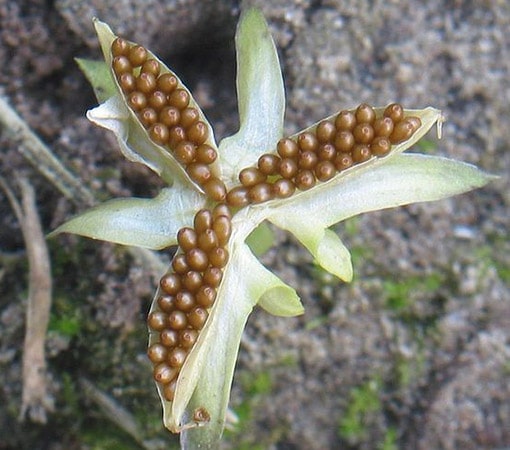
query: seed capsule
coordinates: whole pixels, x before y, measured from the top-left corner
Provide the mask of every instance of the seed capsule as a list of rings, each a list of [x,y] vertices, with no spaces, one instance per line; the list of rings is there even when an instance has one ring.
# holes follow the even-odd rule
[[[351,151],[355,143],[355,139],[353,135],[350,131],[344,130],[338,132],[335,138],[335,143],[334,141],[335,148],[338,152],[347,153]]]
[[[259,158],[258,163],[258,169],[262,175],[274,175],[278,173],[278,169],[280,161],[280,159],[278,156],[271,154],[264,154]]]
[[[294,183],[290,180],[284,179],[280,179],[275,182],[273,186],[273,190],[275,197],[280,198],[287,198],[291,196],[295,191],[295,187]]]
[[[178,332],[174,330],[168,328],[163,330],[160,333],[160,342],[165,346],[170,348],[175,347],[178,343],[179,339],[178,338]]]
[[[322,144],[328,143],[332,142],[334,138],[336,133],[336,129],[334,124],[329,121],[325,120],[320,122],[316,129],[316,133],[318,141]]]
[[[226,200],[229,205],[233,207],[242,207],[248,205],[249,201],[248,194],[248,189],[241,186],[239,186],[232,189],[228,192],[226,196]]]
[[[208,308],[212,306],[216,298],[216,291],[213,287],[206,285],[202,285],[198,290],[196,294],[196,301],[197,305],[206,308]]]
[[[352,159],[354,163],[360,163],[368,160],[372,156],[370,150],[369,146],[364,144],[357,144],[354,148],[352,152]]]
[[[333,161],[336,155],[336,150],[334,146],[334,145],[327,143],[329,144],[324,144],[319,147],[317,154],[319,160],[324,161]]]
[[[172,350],[168,355],[167,361],[170,366],[174,368],[179,368],[183,365],[185,361],[187,356],[187,352],[183,349],[178,347]]]
[[[221,282],[223,275],[223,273],[221,269],[217,267],[209,267],[204,271],[203,278],[204,284],[208,285],[214,288],[218,287]]]
[[[358,123],[363,123],[372,124],[374,121],[376,116],[374,111],[372,107],[365,103],[361,103],[358,107],[355,112],[355,117]]]
[[[198,235],[209,229],[213,227],[213,216],[211,211],[207,209],[200,209],[196,214],[194,218],[194,228]]]
[[[198,235],[198,247],[206,252],[218,246],[218,237],[213,229],[207,229]],[[213,228],[216,223],[216,221],[214,221]]]
[[[185,313],[181,311],[177,310],[171,312],[168,316],[167,324],[172,330],[176,330],[176,331],[184,329],[187,326],[188,322]]]
[[[334,163],[337,170],[340,171],[344,170],[352,166],[353,162],[352,158],[349,154],[345,153],[339,153],[335,158]]]
[[[195,270],[200,272],[204,271],[207,267],[209,262],[207,255],[205,252],[197,248],[195,248],[186,253],[186,261],[189,266],[192,270]]]
[[[168,95],[172,93],[177,87],[178,83],[177,78],[173,75],[169,73],[162,73],[157,79],[157,89],[163,92]]]
[[[177,274],[173,273],[167,273],[161,278],[160,283],[161,288],[166,294],[173,295],[177,294],[181,288],[181,282],[180,278]]]
[[[125,39],[118,37],[113,42],[111,48],[112,54],[115,58],[115,56],[127,55],[129,51],[130,47],[130,45]]]
[[[172,368],[165,363],[159,363],[154,369],[153,375],[155,380],[160,383],[164,384],[169,383],[176,377],[178,372],[176,368]]]
[[[118,82],[122,90],[125,94],[130,93],[135,89],[136,85],[136,81],[134,76],[130,73],[123,73],[118,76]]]
[[[190,292],[182,291],[176,295],[176,307],[179,309],[184,310],[190,309],[194,302],[194,298],[188,298],[190,293],[195,293],[202,284],[203,283],[202,276],[198,271],[191,270],[182,275],[182,283],[184,288]],[[179,295],[183,294],[185,298],[180,299]],[[185,307],[186,304],[189,307]],[[181,300],[177,300],[178,298]]]
[[[242,170],[239,174],[239,180],[243,186],[247,187],[251,187],[266,180],[266,176],[261,173],[258,169],[251,167]]]
[[[196,163],[191,163],[186,167],[186,171],[192,180],[196,182],[199,185],[204,185],[211,177],[211,172],[208,166],[204,164]]]
[[[181,125],[185,128],[187,128],[197,122],[200,118],[199,113],[197,109],[192,107],[187,107],[181,111]]]
[[[342,110],[337,116],[335,120],[335,126],[338,131],[351,131],[357,123],[354,113],[346,110]]]
[[[188,141],[180,141],[175,148],[174,154],[177,160],[182,164],[186,166],[194,161],[196,156],[196,145]]]
[[[224,246],[227,244],[232,232],[232,227],[230,218],[226,216],[220,216],[215,218],[213,224],[213,229],[215,234],[217,238],[218,244],[220,246]]]
[[[336,173],[336,169],[333,163],[329,161],[322,161],[317,164],[315,170],[315,174],[318,180],[322,182],[328,181],[329,179],[333,178]]]
[[[138,67],[142,65],[147,59],[147,51],[143,46],[137,45],[135,45],[130,48],[127,56],[128,56],[129,60],[134,67]]]
[[[372,143],[370,145],[370,150],[373,155],[378,156],[384,156],[388,154],[390,152],[391,148],[391,144],[388,138],[384,137],[376,137]]]
[[[157,344],[153,344],[148,348],[147,353],[149,359],[154,363],[159,363],[163,362],[167,358],[168,352],[167,348],[163,345],[159,343],[155,343]]]
[[[208,316],[208,312],[203,308],[199,307],[195,307],[189,314],[188,312],[188,322],[192,328],[193,328],[197,330],[202,329],[206,321]]]
[[[157,122],[158,116],[155,110],[151,108],[148,107],[141,110],[138,117],[139,117],[141,123],[143,124],[145,128],[149,128]]]
[[[157,302],[158,305],[160,309],[164,312],[168,313],[172,311],[175,307],[175,297],[171,295],[165,294],[163,294],[158,297]]]
[[[289,179],[293,178],[296,174],[298,170],[298,166],[295,160],[290,158],[283,158],[280,163],[279,167],[279,171],[280,175],[284,178]]]
[[[179,334],[179,343],[181,347],[188,350],[193,347],[198,337],[198,332],[192,329],[184,329],[186,330],[182,330]]]
[[[130,93],[127,99],[127,102],[130,107],[135,111],[139,111],[146,107],[147,105],[147,99],[145,95],[141,92],[135,91],[131,93]]]
[[[177,379],[175,379],[169,383],[165,384],[163,388],[163,395],[166,400],[170,402],[172,402],[174,399],[176,389]]]
[[[391,118],[395,124],[401,121],[404,117],[404,112],[403,108],[400,104],[396,103],[394,103],[387,106],[384,111],[383,116]]]
[[[383,117],[376,119],[373,126],[375,136],[379,136],[388,137],[392,133],[394,126],[393,120],[389,117]]]
[[[126,56],[117,56],[113,59],[112,63],[112,67],[116,75],[118,75],[124,73],[131,73],[132,71],[132,66],[129,60]]]
[[[182,110],[187,107],[189,103],[190,97],[187,91],[183,89],[178,88],[173,91],[169,96],[168,101],[170,105]]]
[[[207,144],[202,144],[197,147],[197,150],[196,161],[200,163],[207,164],[212,164],[217,158],[217,154],[216,150],[209,145]]]
[[[315,185],[315,177],[313,172],[309,170],[303,170],[299,171],[295,178],[295,183],[297,188],[301,190],[307,190],[311,188]]]
[[[225,186],[223,182],[219,179],[213,176],[202,186],[206,195],[211,199],[215,201],[221,201],[225,200],[227,191]]]
[[[201,145],[207,140],[209,132],[206,124],[202,121],[198,121],[190,126],[187,130],[187,136],[189,140],[197,145]],[[182,113],[181,115],[181,121],[182,119]]]
[[[298,160],[298,167],[301,169],[313,169],[316,165],[318,161],[318,157],[317,154],[311,151],[304,151],[300,153]]]
[[[299,148],[296,142],[288,138],[284,138],[279,141],[277,145],[277,151],[281,158],[295,158],[299,152]]]
[[[374,131],[371,125],[367,123],[360,123],[356,125],[352,132],[355,140],[359,144],[369,144],[372,140],[374,136]]]
[[[157,78],[160,72],[160,66],[158,62],[154,59],[147,59],[143,64],[141,69],[141,73],[150,73],[156,77]]]
[[[160,331],[164,329],[166,325],[168,317],[165,313],[158,311],[154,311],[149,314],[148,319],[148,324],[149,328],[156,331]]]
[[[172,261],[172,267],[174,271],[178,274],[182,274],[186,273],[189,269],[189,265],[188,267],[186,260],[186,257],[184,253],[182,253],[175,256],[174,257]]]
[[[298,145],[302,151],[303,152],[314,152],[317,150],[318,146],[318,141],[315,135],[309,132],[305,132],[303,133],[302,133],[298,136],[297,141]]]
[[[161,91],[154,91],[148,98],[148,102],[149,106],[153,108],[154,110],[159,111],[166,105],[166,94],[165,94]],[[151,77],[154,77],[154,75],[150,74]]]
[[[226,264],[228,260],[228,254],[227,250],[222,247],[217,247],[209,252],[208,255],[208,259],[210,263],[213,267],[223,268]]]

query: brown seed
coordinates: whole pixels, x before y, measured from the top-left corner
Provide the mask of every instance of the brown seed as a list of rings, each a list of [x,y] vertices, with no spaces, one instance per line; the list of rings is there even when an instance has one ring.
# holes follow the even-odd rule
[[[198,243],[198,237],[196,232],[193,228],[189,227],[184,227],[178,230],[177,236],[177,240],[178,244],[184,252],[186,252],[192,249],[197,247]]]
[[[127,99],[127,102],[130,107],[135,111],[139,111],[146,107],[147,105],[147,99],[146,97],[143,93],[136,91],[130,93]]]
[[[226,188],[223,182],[217,178],[212,176],[202,187],[206,195],[211,199],[218,202],[225,200],[226,196]]]
[[[198,121],[190,126],[186,131],[188,139],[197,145],[203,144],[207,139],[209,135],[209,131],[207,126],[203,121]],[[181,114],[181,121],[182,119],[182,112]]]
[[[176,346],[178,343],[178,332],[167,328],[167,329],[162,330],[160,333],[160,342],[165,346],[170,348]]]
[[[351,151],[355,143],[355,139],[352,133],[346,130],[343,130],[338,132],[335,138],[335,149],[339,152],[343,153],[347,153]]]
[[[284,179],[280,179],[275,182],[273,186],[273,190],[275,197],[280,198],[287,198],[291,196],[295,191],[295,187],[294,183],[290,180]]]
[[[371,153],[369,146],[364,144],[358,144],[353,148],[352,155],[352,159],[354,163],[360,163],[368,160],[372,156]]]
[[[360,123],[355,126],[352,133],[357,144],[369,144],[373,139],[374,135],[374,131],[371,125],[367,123]]]
[[[400,104],[396,103],[394,103],[387,106],[384,111],[383,114],[384,117],[388,117],[392,119],[394,123],[395,124],[396,124],[401,121],[404,117],[404,112],[403,108]]]
[[[179,123],[180,119],[180,113],[178,109],[170,106],[165,106],[159,114],[159,121],[169,127],[175,126]]]
[[[202,275],[198,272],[191,270],[182,275],[182,282],[185,289],[190,292],[182,291],[177,294],[176,298],[181,294],[195,293],[202,284]],[[184,308],[178,305],[178,309],[184,310]]]
[[[283,158],[280,162],[279,168],[279,172],[282,177],[288,179],[289,179],[293,178],[296,174],[298,170],[298,166],[296,161],[294,159],[288,158]]]
[[[167,273],[161,278],[160,283],[161,288],[166,294],[173,295],[177,294],[181,288],[181,281],[179,275],[172,273]]]
[[[172,368],[165,363],[160,363],[154,368],[153,375],[154,379],[158,382],[164,384],[170,383],[177,375],[178,371],[176,368]]]
[[[301,190],[307,190],[311,188],[315,185],[315,177],[314,173],[310,170],[303,170],[299,171],[294,180],[297,188]]]
[[[181,125],[185,128],[187,128],[197,122],[200,118],[200,117],[199,113],[197,109],[192,107],[186,107],[188,108],[184,108],[181,112]]]
[[[199,185],[204,185],[211,177],[211,172],[208,165],[197,163],[191,163],[186,167],[186,171],[192,180],[196,182]]]
[[[226,264],[228,260],[228,253],[226,249],[222,247],[217,247],[209,252],[208,255],[208,259],[210,263],[213,267],[223,268]]]
[[[370,145],[370,150],[373,155],[378,156],[384,156],[388,154],[390,152],[391,148],[391,144],[388,138],[384,137],[376,137],[372,143]]]
[[[334,177],[336,173],[336,169],[333,163],[329,161],[320,161],[315,168],[315,175],[319,181],[324,182],[329,180]]]
[[[226,200],[228,204],[233,207],[241,207],[246,206],[249,202],[248,193],[248,189],[241,186],[239,186],[232,189],[227,193]]]
[[[220,268],[214,267],[209,267],[204,271],[203,278],[204,284],[209,285],[213,288],[214,288],[218,287],[221,282],[223,276],[223,272]]]
[[[140,121],[144,126],[145,128],[149,128],[150,127],[157,122],[158,116],[155,110],[151,108],[147,107],[140,111],[138,116]]]
[[[206,252],[218,246],[218,237],[213,229],[207,229],[198,235],[198,247]],[[214,220],[213,227],[216,222]]]
[[[160,65],[157,60],[153,59],[147,59],[143,64],[141,69],[141,73],[150,73],[154,75],[157,78],[160,72]]]
[[[334,124],[327,120],[323,120],[325,121],[320,122],[316,130],[317,139],[321,144],[330,143],[333,141],[336,133],[336,129]]]
[[[392,133],[394,126],[393,120],[389,117],[382,117],[377,119],[376,119],[373,125],[374,132],[375,136],[380,136],[387,137]]]
[[[264,154],[259,158],[258,163],[258,170],[264,175],[274,175],[278,173],[279,164],[281,159],[276,155],[270,154]]]
[[[420,128],[422,124],[420,119],[418,117],[412,116],[410,116],[406,118],[405,117],[405,121],[410,123],[412,126],[413,130],[413,134]]]
[[[149,129],[149,136],[153,142],[159,145],[165,145],[169,142],[170,134],[169,130],[167,126],[161,123],[154,123]]]
[[[193,270],[201,272],[205,270],[209,264],[209,260],[207,254],[203,251],[197,248],[191,250],[186,253],[186,261],[189,267]]]
[[[213,219],[216,220],[220,217],[224,216],[230,219],[232,218],[232,214],[229,207],[224,203],[220,203],[214,207],[212,214],[213,214]]]
[[[407,140],[411,137],[414,132],[414,125],[410,122],[406,120],[402,120],[395,125],[393,131],[389,137],[390,142],[393,144],[397,144]]]
[[[366,123],[371,124],[375,121],[376,116],[375,112],[371,106],[365,103],[361,103],[357,108],[355,112],[355,117],[358,123]]]
[[[251,187],[266,180],[266,176],[257,169],[253,167],[249,167],[242,170],[239,174],[239,180],[243,186],[247,187]]]
[[[297,139],[298,146],[299,146],[302,152],[315,152],[317,149],[319,144],[317,138],[313,133],[309,132],[304,132],[299,135]]]
[[[232,229],[231,219],[228,217],[223,215],[215,218],[213,224],[213,229],[218,241],[218,246],[225,246],[228,242],[231,235]]]
[[[154,311],[149,314],[147,321],[148,325],[148,327],[151,329],[156,331],[160,331],[164,329],[166,325],[168,317],[167,314],[164,313],[160,311]]]
[[[277,151],[281,158],[295,158],[299,152],[299,148],[296,142],[288,138],[284,138],[279,141],[277,145]]]
[[[174,308],[174,305],[175,297],[171,295],[166,294],[162,294],[158,296],[157,303],[160,309],[165,312],[167,313],[171,312]]]
[[[174,271],[178,274],[182,274],[181,275],[185,273],[189,270],[189,266],[187,265],[186,258],[184,253],[180,253],[180,254],[175,255],[172,261],[172,267]]]
[[[166,105],[166,94],[165,94],[161,91],[154,91],[148,98],[148,103],[154,110],[159,111]],[[151,76],[153,76],[152,73]]]
[[[196,294],[196,301],[197,305],[206,308],[208,308],[212,306],[216,298],[216,291],[213,287],[206,285],[202,285],[198,290]]]
[[[213,216],[211,211],[207,209],[201,209],[195,214],[194,221],[194,228],[198,235],[202,233],[207,229],[211,229],[213,225]]]
[[[112,54],[114,57],[124,55],[124,56],[128,54],[130,47],[130,45],[125,39],[118,37],[113,41],[111,48]]]
[[[180,142],[185,140],[186,136],[184,128],[183,128],[179,126],[172,126],[170,129],[169,141],[168,145],[172,148],[175,148],[178,144]]]
[[[134,67],[138,67],[142,65],[147,59],[147,51],[143,46],[137,45],[135,45],[130,48],[128,53],[128,57],[131,63]]]
[[[193,347],[198,337],[198,332],[192,329],[184,329],[186,330],[182,330],[179,334],[179,343],[181,347],[188,350]]]
[[[196,307],[189,313],[187,318],[189,323],[191,327],[197,330],[202,329],[208,317],[208,313],[205,309],[200,307]]]
[[[271,184],[263,182],[265,183],[260,183],[250,188],[248,194],[249,199],[252,203],[257,204],[265,202],[273,199],[274,197],[272,190]]]
[[[196,145],[188,141],[182,141],[177,144],[174,151],[174,155],[179,162],[185,166],[191,163],[195,160],[196,154]]]
[[[337,116],[335,120],[335,126],[338,131],[351,131],[356,124],[356,119],[355,114],[351,112],[346,110],[342,110]]]
[[[176,379],[175,379],[169,383],[165,384],[163,388],[163,395],[166,401],[172,402],[174,399],[176,388],[177,380],[177,376]]]
[[[168,95],[170,94],[177,88],[178,82],[177,78],[173,75],[169,73],[162,73],[157,79],[157,89],[163,92]]]
[[[352,166],[353,162],[352,158],[349,154],[345,153],[339,153],[335,158],[334,163],[337,170],[340,171],[344,170]]]
[[[336,155],[336,150],[334,146],[334,145],[327,143],[329,144],[324,144],[320,146],[317,153],[319,160],[324,161],[333,161]]]
[[[209,145],[207,144],[202,144],[197,147],[197,150],[196,161],[200,163],[207,164],[212,164],[217,158],[217,153],[215,149]]]
[[[191,292],[184,291],[180,291],[175,298],[175,304],[176,308],[180,311],[187,312],[191,310],[195,305],[195,299]],[[200,278],[201,283],[201,275],[196,272],[190,271],[185,276],[189,274],[197,274]],[[195,276],[191,275],[188,280],[194,281]]]
[[[167,359],[168,364],[172,367],[175,368],[179,368],[183,365],[185,361],[187,356],[187,352],[183,349],[178,347],[176,347],[169,352]]]
[[[163,362],[166,358],[168,354],[168,349],[163,345],[159,343],[154,343],[156,344],[153,344],[148,348],[147,353],[148,357],[152,363],[158,363]]]
[[[301,169],[313,169],[316,165],[318,161],[318,157],[317,154],[311,151],[304,151],[299,154],[298,161],[298,167]]]
[[[187,320],[186,315],[184,312],[177,310],[171,312],[168,316],[168,318],[167,323],[170,328],[177,331],[186,328],[187,324]]]
[[[126,56],[117,56],[113,59],[112,63],[112,67],[114,71],[117,76],[123,73],[131,73],[132,71],[132,66],[129,60]]]
[[[147,95],[151,94],[155,90],[156,86],[156,79],[153,74],[147,73],[141,73],[136,79],[136,88],[140,91]]]
[[[123,73],[118,76],[118,82],[122,90],[125,94],[132,92],[135,88],[136,86],[136,82],[135,78],[132,73]]]
[[[179,88],[173,91],[168,97],[168,101],[170,105],[182,110],[187,107],[189,103],[190,97],[187,91],[183,89]]]

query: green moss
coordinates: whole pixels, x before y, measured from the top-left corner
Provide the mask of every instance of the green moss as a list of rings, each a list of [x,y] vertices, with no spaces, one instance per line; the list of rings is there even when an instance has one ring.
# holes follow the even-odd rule
[[[383,288],[386,308],[396,312],[401,312],[412,306],[413,302],[412,291],[431,293],[437,291],[444,281],[442,276],[438,273],[434,273],[424,277],[412,276],[399,281],[391,280],[385,280],[383,283]]]
[[[397,438],[398,436],[396,428],[392,427],[390,427],[386,430],[385,434],[384,439],[380,446],[378,446],[378,450],[398,450],[397,442]]]

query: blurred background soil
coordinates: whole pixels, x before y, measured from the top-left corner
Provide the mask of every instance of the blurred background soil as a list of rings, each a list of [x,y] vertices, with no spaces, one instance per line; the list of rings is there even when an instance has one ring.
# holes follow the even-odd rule
[[[353,252],[355,279],[346,286],[320,270],[292,238],[276,230],[276,246],[263,256],[263,262],[299,291],[307,311],[301,318],[274,318],[257,309],[251,316],[242,343],[230,405],[240,421],[225,434],[225,448],[232,449],[510,449],[510,184],[510,4],[506,1],[433,0],[429,1],[334,0],[259,0],[279,49],[287,93],[286,134],[290,134],[338,110],[366,102],[378,106],[397,101],[412,109],[431,105],[443,110],[447,118],[440,141],[432,134],[413,150],[434,153],[473,163],[502,177],[483,189],[443,201],[364,215],[335,228]],[[145,318],[157,280],[125,248],[68,235],[48,241],[52,264],[53,300],[46,343],[47,401],[21,415],[22,356],[28,288],[27,245],[4,191],[0,191],[0,449],[140,449],[177,448],[177,439],[163,430],[160,407],[145,355],[146,335]],[[149,47],[183,78],[215,127],[217,139],[233,133],[237,126],[233,37],[240,7],[239,1],[186,0],[89,0],[0,0],[0,93],[69,170],[101,200],[122,196],[154,196],[163,185],[149,170],[123,160],[112,135],[86,121],[85,112],[96,104],[95,96],[72,58],[101,58],[90,20],[94,15],[109,23],[118,34]],[[38,212],[45,234],[87,206],[69,200],[20,155],[19,142],[0,127],[0,174],[19,198],[18,180],[25,177],[35,189]],[[161,252],[161,258],[168,262],[171,252]]]

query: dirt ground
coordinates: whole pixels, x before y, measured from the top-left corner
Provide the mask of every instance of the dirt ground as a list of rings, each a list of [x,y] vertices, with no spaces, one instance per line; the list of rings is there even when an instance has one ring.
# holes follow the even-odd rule
[[[412,109],[431,105],[443,110],[447,118],[440,142],[432,135],[413,151],[431,152],[475,164],[502,177],[483,189],[443,201],[365,215],[336,228],[353,253],[355,277],[349,286],[320,271],[305,251],[290,237],[276,229],[276,245],[261,259],[298,291],[307,310],[304,316],[292,319],[276,318],[256,309],[243,338],[231,402],[239,423],[225,434],[225,449],[304,449],[510,449],[510,182],[510,4],[505,1],[436,0],[403,2],[375,0],[262,0],[249,2],[262,8],[279,49],[287,93],[286,133],[290,134],[338,110],[366,102],[380,106],[397,100]],[[3,188],[0,197],[0,449],[148,449],[177,448],[177,440],[162,429],[160,406],[145,355],[146,341],[145,319],[157,276],[126,248],[65,235],[48,242],[51,263],[52,303],[43,364],[47,378],[37,396],[22,400],[22,362],[29,279],[28,257],[36,237],[25,236]],[[73,58],[100,58],[91,22],[94,15],[109,23],[117,33],[152,48],[188,85],[215,127],[217,139],[233,133],[237,125],[233,36],[240,6],[238,1],[131,0],[75,2],[68,0],[0,0],[0,94],[75,177],[77,186],[92,192],[97,201],[119,196],[155,196],[163,183],[146,169],[123,160],[113,136],[86,121],[85,111],[97,104],[93,93]],[[43,233],[47,233],[87,205],[85,196],[66,197],[41,171],[41,165],[28,162],[18,133],[0,126],[0,175],[16,199],[32,185]],[[168,263],[170,252],[160,252],[159,259]]]

